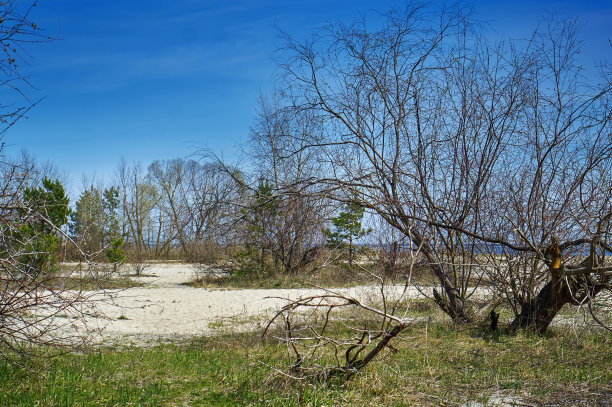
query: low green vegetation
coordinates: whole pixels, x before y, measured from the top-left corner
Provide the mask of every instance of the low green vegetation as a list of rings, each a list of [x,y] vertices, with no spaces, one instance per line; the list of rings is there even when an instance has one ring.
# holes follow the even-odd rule
[[[270,368],[286,366],[286,348],[271,336],[262,340],[257,333],[236,334],[202,338],[186,344],[159,345],[147,348],[99,348],[82,354],[70,353],[54,359],[38,359],[25,369],[12,366],[4,362],[0,363],[0,406],[55,406],[78,405],[94,406],[259,405],[282,406],[379,405],[425,405],[438,406],[457,405],[470,400],[484,401],[493,394],[520,396],[525,403],[560,401],[590,403],[584,405],[604,405],[612,396],[612,337],[604,331],[582,331],[573,335],[555,327],[544,337],[523,333],[516,335],[488,332],[478,328],[459,328],[446,323],[425,323],[408,328],[375,362],[347,383],[333,382],[296,381]]]
[[[377,285],[381,281],[374,276],[377,266],[373,261],[363,265],[350,267],[345,263],[336,262],[307,273],[296,274],[270,273],[262,276],[258,274],[240,270],[232,271],[225,275],[210,275],[202,274],[185,285],[201,288],[228,288],[251,289],[302,288],[323,287],[327,288],[350,287],[365,285]],[[412,281],[429,286],[433,281],[430,275],[421,272],[415,274]],[[401,276],[393,276],[399,285],[403,285],[407,281]],[[388,284],[394,284],[394,278],[388,277]]]
[[[380,261],[378,254],[372,251],[365,254],[356,255],[353,264],[349,264],[348,253],[343,249],[326,249],[324,256],[335,260],[325,264],[320,264],[300,273],[282,273],[271,268],[265,273],[260,273],[257,268],[240,262],[211,264],[213,270],[227,270],[224,274],[202,272],[186,285],[199,288],[273,289],[280,288],[284,289],[322,287],[327,288],[350,287],[365,285],[378,285],[381,281],[379,276],[383,277],[387,285],[402,285],[406,283],[405,275],[398,273],[385,273],[384,262]],[[424,267],[415,267],[410,282],[425,285],[431,285],[436,283],[433,276]]]
[[[81,290],[88,291],[92,290],[121,289],[145,286],[144,283],[135,280],[125,276],[101,277],[97,278],[90,276],[82,278],[77,278],[69,277],[62,280],[58,280],[58,286],[60,281],[63,286],[68,289]]]
[[[311,288],[315,286],[330,288],[333,287],[346,287],[376,283],[373,279],[357,273],[351,273],[347,268],[331,266],[312,273],[299,275],[276,273],[272,273],[262,277],[255,274],[236,272],[222,276],[209,276],[203,275],[186,284],[192,287],[212,288],[267,289],[274,289],[281,288],[285,289],[296,288]]]
[[[83,290],[88,291],[92,290],[115,289],[123,289],[144,286],[143,282],[134,279],[127,275],[114,272],[114,265],[89,263],[62,263],[55,274],[49,277],[46,282],[46,285],[51,288],[58,288],[72,290]]]

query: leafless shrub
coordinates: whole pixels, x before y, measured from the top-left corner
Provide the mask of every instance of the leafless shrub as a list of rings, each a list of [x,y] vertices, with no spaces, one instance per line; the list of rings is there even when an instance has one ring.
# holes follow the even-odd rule
[[[145,270],[149,267],[149,264],[144,261],[137,261],[139,260],[132,262],[131,261],[130,266],[133,272],[136,276],[138,276],[142,275]]]

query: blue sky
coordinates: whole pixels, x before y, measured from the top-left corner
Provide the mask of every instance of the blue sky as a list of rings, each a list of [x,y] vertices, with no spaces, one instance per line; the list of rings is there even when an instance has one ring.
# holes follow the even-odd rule
[[[176,0],[172,1],[90,0],[41,0],[33,15],[33,21],[58,40],[28,48],[33,60],[22,70],[37,88],[29,91],[31,99],[46,98],[5,135],[9,156],[25,149],[41,160],[51,160],[67,173],[74,187],[80,185],[82,173],[109,180],[120,159],[142,162],[146,166],[153,160],[188,156],[200,147],[207,146],[232,158],[237,145],[247,139],[249,127],[255,113],[257,93],[270,87],[275,65],[272,59],[275,50],[282,44],[276,26],[284,29],[299,39],[305,39],[311,31],[330,21],[350,21],[361,14],[403,4],[398,1],[245,1]],[[548,10],[566,16],[577,16],[584,25],[582,33],[586,43],[584,57],[587,64],[610,59],[611,49],[607,42],[612,36],[612,1],[474,1],[474,9],[480,19],[490,21],[491,27],[501,35],[524,36],[535,27],[538,17]]]

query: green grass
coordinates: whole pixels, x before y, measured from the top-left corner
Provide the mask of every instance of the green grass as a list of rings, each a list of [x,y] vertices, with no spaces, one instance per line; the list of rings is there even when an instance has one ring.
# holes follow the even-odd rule
[[[209,277],[197,278],[192,281],[184,284],[191,287],[201,288],[256,289],[283,289],[310,288],[317,286],[328,288],[349,287],[376,283],[371,279],[356,278],[344,279],[327,278],[323,279],[316,276],[296,276],[277,274],[263,277],[239,276]]]
[[[612,396],[612,336],[602,331],[585,331],[576,336],[555,328],[545,338],[527,334],[510,335],[486,332],[478,328],[458,328],[446,323],[432,323],[407,328],[392,344],[399,352],[385,351],[361,373],[347,383],[331,382],[294,381],[276,373],[269,367],[286,368],[285,348],[273,339],[261,340],[256,333],[227,335],[198,339],[188,344],[162,345],[150,348],[101,348],[83,354],[69,353],[53,359],[39,359],[27,369],[14,367],[4,362],[0,364],[0,406],[69,406],[73,405],[96,406],[211,406],[257,405],[280,406],[383,405],[387,406],[414,405],[456,405],[469,400],[482,400],[496,391],[518,395],[531,402],[584,399],[589,394],[602,404]]]
[[[276,275],[262,278],[256,277],[231,275],[233,276],[211,277],[200,277],[184,284],[186,286],[198,288],[216,288],[239,289],[264,289],[287,288],[301,288],[309,286],[304,279],[288,276]]]
[[[73,277],[61,278],[63,279],[57,281],[57,284],[63,284],[63,287],[70,289],[83,290],[87,291],[91,290],[112,289],[120,289],[138,287],[142,286],[145,284],[125,276],[100,277],[96,278],[87,276],[83,278]]]
[[[54,288],[71,289],[80,290],[121,289],[143,286],[145,284],[135,280],[126,275],[122,275],[117,272],[112,272],[112,266],[107,264],[93,264],[89,265],[85,263],[61,263],[56,274],[50,278],[45,283],[47,287]],[[92,270],[89,270],[90,266]]]

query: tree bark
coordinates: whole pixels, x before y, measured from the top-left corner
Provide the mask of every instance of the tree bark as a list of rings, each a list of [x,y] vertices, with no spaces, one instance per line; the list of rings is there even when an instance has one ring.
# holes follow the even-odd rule
[[[453,322],[461,324],[474,322],[472,316],[466,311],[465,302],[461,296],[455,285],[451,280],[436,258],[433,251],[422,235],[414,230],[412,230],[409,236],[413,241],[417,247],[421,247],[424,254],[434,274],[438,279],[445,296],[441,295],[438,291],[434,289],[434,299],[440,308],[452,318]]]
[[[535,299],[523,304],[521,308],[521,312],[510,325],[510,329],[513,331],[520,329],[529,329],[533,330],[538,334],[543,334],[562,307],[572,301],[572,295],[566,279],[562,278],[563,267],[561,265],[561,252],[556,238],[553,238],[552,242],[545,252],[545,256],[550,256],[551,262],[550,268],[551,280],[540,291]]]
[[[531,329],[540,334],[544,333],[554,318],[564,305],[571,301],[571,294],[565,282],[561,279],[556,279],[545,285],[539,293],[536,299],[523,305],[520,313],[510,325],[510,329],[514,331],[521,329]]]

